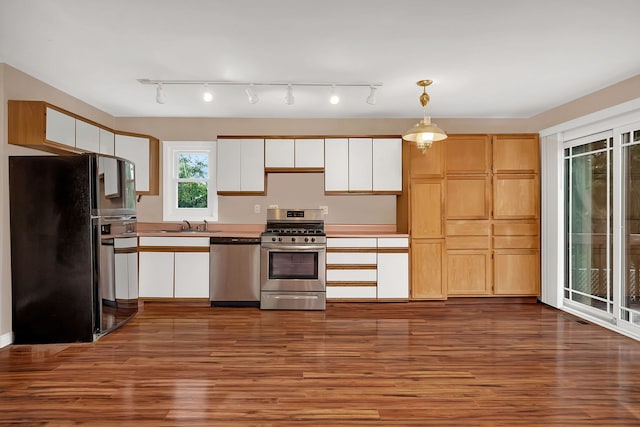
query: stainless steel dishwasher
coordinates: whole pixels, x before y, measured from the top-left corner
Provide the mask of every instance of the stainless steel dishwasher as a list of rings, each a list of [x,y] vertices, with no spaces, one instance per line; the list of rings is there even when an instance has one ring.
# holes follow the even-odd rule
[[[260,238],[232,237],[210,237],[210,301],[212,307],[230,306],[253,307],[260,307]]]

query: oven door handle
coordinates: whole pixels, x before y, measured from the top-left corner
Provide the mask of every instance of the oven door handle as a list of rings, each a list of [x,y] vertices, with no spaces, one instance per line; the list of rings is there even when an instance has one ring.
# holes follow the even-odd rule
[[[273,299],[288,300],[304,300],[315,299],[313,300],[320,298],[316,295],[276,295],[272,297]]]
[[[321,245],[320,246],[316,245],[282,245],[280,244],[276,246],[269,246],[263,245],[261,249],[267,250],[273,252],[289,252],[293,251],[302,252],[316,252],[320,251],[322,252],[326,251],[326,247]]]

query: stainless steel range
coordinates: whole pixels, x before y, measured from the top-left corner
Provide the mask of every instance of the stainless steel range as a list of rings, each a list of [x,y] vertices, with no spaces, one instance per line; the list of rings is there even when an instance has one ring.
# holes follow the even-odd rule
[[[261,290],[260,309],[271,309],[324,310],[326,305],[326,283],[325,278],[326,256],[326,236],[324,230],[324,218],[322,209],[268,209],[266,230],[261,237]]]

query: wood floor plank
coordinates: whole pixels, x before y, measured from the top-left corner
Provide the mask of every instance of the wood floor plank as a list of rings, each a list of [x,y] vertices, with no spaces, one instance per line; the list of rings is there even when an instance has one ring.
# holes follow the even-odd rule
[[[0,349],[0,425],[183,426],[438,426],[640,426],[640,343],[540,304],[464,300],[464,304],[438,303],[332,303],[323,311],[262,311],[251,308],[213,308],[195,305],[148,303],[130,323],[92,344],[21,345]]]

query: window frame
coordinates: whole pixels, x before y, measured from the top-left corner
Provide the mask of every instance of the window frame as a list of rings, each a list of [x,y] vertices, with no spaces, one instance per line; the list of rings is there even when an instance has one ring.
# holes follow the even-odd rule
[[[216,176],[216,141],[162,141],[163,151],[163,221],[199,221],[206,220],[212,222],[218,222],[218,202]],[[178,178],[178,155],[187,153],[200,154],[208,154],[208,177],[206,181],[208,185],[208,208],[177,208],[177,190],[179,181],[184,183],[184,179]]]

